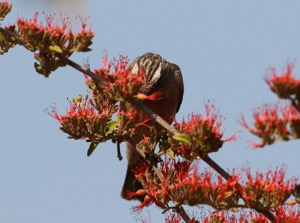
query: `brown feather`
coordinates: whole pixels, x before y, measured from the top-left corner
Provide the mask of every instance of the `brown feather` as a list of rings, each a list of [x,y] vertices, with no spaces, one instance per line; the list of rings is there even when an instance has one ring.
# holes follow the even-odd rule
[[[149,96],[154,95],[159,93],[160,97],[155,100],[147,100],[147,96],[143,102],[150,109],[169,123],[172,123],[173,117],[178,111],[182,102],[184,90],[183,80],[180,69],[176,64],[169,63],[157,54],[147,53],[142,56],[137,58],[129,67],[133,75],[141,68],[145,73],[145,83],[140,89],[139,93]],[[133,192],[143,188],[141,184],[135,177],[130,167],[130,165],[138,161],[140,157],[139,153],[135,150],[134,146],[127,142],[127,149],[128,167],[124,183],[121,194],[122,198],[130,200],[135,199],[142,201],[143,197],[129,197],[125,195],[130,191]],[[138,110],[129,103],[120,102],[120,110],[125,112],[132,111],[136,112],[135,122],[139,123],[148,118],[147,115]],[[144,125],[140,125],[136,129],[137,134],[133,137],[135,142],[140,142],[146,136],[151,137],[150,128]],[[154,126],[159,129],[160,127],[152,120],[147,122],[147,126]]]

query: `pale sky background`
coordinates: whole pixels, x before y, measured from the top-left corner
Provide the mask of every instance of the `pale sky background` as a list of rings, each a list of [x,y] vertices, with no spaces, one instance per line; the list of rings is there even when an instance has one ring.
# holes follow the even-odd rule
[[[13,11],[2,24],[13,23],[18,16],[29,18],[37,11],[49,13],[56,12],[68,13],[72,17],[79,15],[90,16],[90,23],[95,33],[91,52],[72,56],[80,65],[88,57],[92,68],[99,68],[101,64],[101,52],[107,48],[110,58],[126,54],[131,60],[148,51],[158,53],[168,60],[179,65],[183,73],[185,84],[185,93],[178,120],[192,112],[204,113],[204,101],[213,99],[215,104],[226,118],[224,125],[225,137],[241,130],[239,141],[225,144],[219,153],[212,154],[212,158],[224,168],[232,169],[250,162],[253,169],[266,171],[270,166],[275,167],[286,163],[288,176],[299,176],[299,141],[278,143],[261,150],[254,151],[248,147],[247,139],[257,140],[236,123],[237,116],[242,112],[250,122],[252,108],[265,102],[278,100],[262,79],[270,65],[277,67],[279,72],[289,59],[296,61],[295,76],[299,77],[300,71],[300,1],[296,0],[285,1],[271,0],[260,1],[256,0],[246,1],[235,0],[215,1],[192,0],[188,1],[131,0],[125,1],[80,0],[68,1],[11,0]],[[126,169],[126,160],[118,161],[115,145],[109,143],[100,145],[90,158],[85,157],[88,145],[85,141],[76,141],[67,139],[67,135],[59,130],[59,123],[42,111],[55,103],[62,114],[68,106],[67,99],[86,93],[83,75],[69,68],[60,68],[47,79],[35,73],[33,55],[21,47],[17,47],[0,57],[1,76],[0,87],[1,102],[0,119],[1,124],[0,159],[0,223],[63,223],[136,222],[136,218],[151,216],[151,223],[163,222],[164,217],[158,208],[146,208],[139,217],[131,213],[131,207],[138,203],[125,201],[120,198],[120,192]]]

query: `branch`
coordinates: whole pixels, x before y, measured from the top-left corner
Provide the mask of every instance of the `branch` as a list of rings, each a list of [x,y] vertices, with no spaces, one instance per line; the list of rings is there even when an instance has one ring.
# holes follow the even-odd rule
[[[138,100],[133,98],[129,101],[130,103],[149,115],[156,122],[172,134],[172,135],[179,134],[179,132],[174,128],[170,125],[163,119],[143,104]],[[107,81],[94,73],[88,69],[82,66],[81,66],[73,61],[60,54],[56,54],[58,58],[70,66],[82,73],[98,81],[101,85],[105,85]],[[19,43],[21,45],[27,44],[25,40],[20,36],[14,32],[11,31],[0,27],[0,32],[4,33],[11,36],[16,39]]]
[[[147,107],[140,101],[134,98],[127,101],[143,112],[149,115],[152,119],[169,132],[173,135],[180,134],[176,129],[169,124],[163,119],[152,111],[152,110]],[[106,80],[97,75],[88,69],[82,66],[67,58],[63,54],[56,53],[57,58],[58,58],[66,64],[72,67],[82,73],[98,81],[101,85],[105,85]],[[203,161],[204,161],[224,178],[227,180],[231,177],[227,172],[216,163],[207,155],[204,157],[202,157]],[[21,45],[25,45],[27,42],[20,36],[14,32],[0,27],[0,32],[4,33],[14,38]],[[263,214],[272,222],[276,222],[274,217],[272,213],[267,210],[256,210]],[[181,205],[178,209],[178,212],[186,222],[190,220],[189,216],[188,216],[184,210]],[[163,173],[161,172],[159,168],[153,165],[154,170],[157,175],[161,181],[164,179]],[[141,150],[137,150],[142,157],[146,158],[145,153]]]
[[[202,160],[204,161],[212,168],[217,172],[225,179],[227,180],[231,178],[231,175],[229,174],[221,167],[207,155],[205,157],[201,157]]]
[[[138,100],[133,98],[129,102],[136,107],[147,114],[156,122],[165,129],[173,135],[180,134],[176,129],[155,113]],[[66,64],[87,75],[97,80],[103,85],[106,81],[89,70],[62,56],[58,57],[63,60]],[[203,161],[204,161],[212,168],[221,175],[225,179],[227,180],[232,177],[220,166],[207,155],[205,157],[201,157]],[[272,223],[276,223],[275,217],[273,215],[269,210],[255,210],[265,215]],[[177,211],[186,222],[190,219],[182,206],[180,206]],[[152,164],[152,167],[159,178],[161,182],[163,182],[164,176],[159,168]],[[140,149],[136,149],[143,158],[146,158],[145,152]],[[239,193],[241,198],[242,198],[241,193]],[[131,142],[135,144],[137,142]],[[239,188],[239,185],[236,186]]]

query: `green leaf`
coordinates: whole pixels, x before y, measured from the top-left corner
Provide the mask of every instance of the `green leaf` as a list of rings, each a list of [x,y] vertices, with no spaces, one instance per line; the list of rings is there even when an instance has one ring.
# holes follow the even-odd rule
[[[173,139],[183,142],[188,144],[192,144],[191,143],[189,139],[186,135],[181,134],[177,134],[173,136]]]
[[[175,160],[177,156],[172,149],[169,148],[166,152],[166,154],[170,155],[171,158]]]
[[[99,142],[92,142],[89,147],[88,152],[87,150],[87,155],[88,157],[93,153],[97,146],[98,146]]]
[[[63,53],[62,49],[58,46],[56,45],[51,45],[50,47],[49,45],[49,50],[52,52],[59,53]]]
[[[109,129],[108,130],[106,134],[109,134],[113,132],[118,124],[118,121],[114,120],[111,120],[107,122],[107,125]]]

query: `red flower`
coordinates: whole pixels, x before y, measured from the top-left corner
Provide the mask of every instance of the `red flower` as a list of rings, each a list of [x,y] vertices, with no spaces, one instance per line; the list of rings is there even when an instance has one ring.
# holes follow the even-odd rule
[[[271,76],[265,78],[266,83],[268,84],[271,90],[277,94],[279,98],[287,99],[291,98],[292,95],[299,94],[300,88],[300,80],[298,80],[292,77],[292,72],[294,68],[294,64],[292,63],[287,63],[287,67],[285,72],[282,72],[282,74],[277,74],[276,70],[273,66],[270,70],[272,74]]]
[[[179,223],[183,222],[182,219],[182,217],[178,214],[171,213],[171,214],[166,215],[165,220],[166,223]],[[192,217],[189,221],[186,221],[186,223],[200,223],[200,222],[196,217]]]
[[[165,221],[167,223],[179,223],[183,222],[180,220],[182,220],[181,216],[173,213],[171,214],[166,216]]]
[[[237,192],[235,188],[238,181],[240,177],[240,173],[234,173],[231,178],[227,181],[223,180],[222,176],[215,176],[212,172],[212,170],[206,170],[200,173],[197,165],[192,165],[192,163],[186,161],[182,162],[168,161],[168,163],[164,165],[163,172],[165,176],[166,184],[162,184],[162,191],[165,191],[164,195],[167,197],[166,194],[174,201],[178,204],[184,204],[188,205],[193,206],[201,204],[205,204],[209,205],[218,209],[223,208],[227,206],[233,206],[237,205]]]
[[[97,91],[105,94],[107,98],[109,98],[114,101],[123,101],[127,99],[127,98],[131,98],[135,96],[140,89],[144,82],[144,73],[140,72],[136,74],[133,74],[127,69],[128,65],[128,58],[124,56],[120,56],[118,60],[114,59],[112,62],[108,62],[107,57],[107,53],[105,53],[102,59],[104,67],[93,71],[99,76],[107,81],[105,86],[101,85],[101,86],[95,82],[95,84],[97,87]],[[114,72],[109,73],[112,66],[114,67]],[[88,82],[94,81],[87,77]]]
[[[276,222],[291,223],[300,223],[300,215],[299,206],[293,206],[283,205],[285,206],[280,206],[276,208],[273,214],[274,214],[276,221]],[[249,213],[251,221],[256,222],[267,223],[269,222],[267,218],[263,215],[259,213],[253,211],[249,211],[251,212]]]
[[[251,223],[253,222],[258,223],[269,223],[269,221],[263,214],[252,211],[249,212],[249,213],[251,221]]]
[[[180,123],[175,122],[174,127],[177,128],[180,133],[185,136],[185,140],[174,141],[174,147],[172,148],[175,153],[189,160],[198,159],[202,156],[204,156],[209,153],[218,151],[223,145],[224,142],[235,140],[236,134],[231,136],[226,139],[222,139],[224,133],[220,130],[223,120],[224,120],[222,116],[218,114],[218,111],[216,110],[214,105],[209,102],[205,105],[206,111],[206,115],[205,117],[199,114],[192,114],[188,116],[187,122],[184,120]]]
[[[28,44],[26,45],[29,50],[35,51],[35,49],[42,51],[65,53],[67,53],[70,55],[75,51],[86,51],[91,44],[91,40],[94,35],[90,28],[87,32],[85,29],[87,24],[87,19],[80,18],[82,23],[82,29],[78,34],[73,34],[71,30],[71,26],[72,24],[68,17],[64,17],[60,15],[61,24],[60,25],[56,19],[56,14],[52,15],[44,14],[45,16],[46,25],[40,24],[38,22],[38,12],[36,12],[32,19],[27,20],[22,18],[18,18],[17,23],[19,29],[18,32],[24,39]]]
[[[246,171],[247,181],[243,187],[242,195],[247,206],[251,208],[261,207],[268,208],[273,208],[283,204],[290,197],[292,190],[296,183],[296,178],[290,179],[285,181],[285,169],[286,168],[282,167],[273,171],[270,170],[265,174],[257,172],[255,176],[250,175],[250,168],[247,168]]]
[[[36,12],[32,19],[27,20],[22,18],[18,18],[17,23],[18,28],[16,32],[18,34],[24,39],[24,43],[15,42],[21,44],[29,50],[33,52],[38,51],[34,56],[36,60],[38,60],[40,64],[35,64],[36,71],[46,77],[48,77],[52,71],[56,70],[59,66],[65,66],[65,62],[58,59],[57,54],[67,57],[71,56],[75,51],[79,52],[82,51],[84,52],[90,50],[89,47],[92,43],[92,39],[94,34],[90,29],[86,31],[86,19],[81,19],[82,25],[82,29],[80,32],[73,34],[71,30],[71,23],[68,17],[64,17],[60,15],[61,24],[60,25],[56,19],[56,15],[45,15],[46,25],[38,22],[38,13]]]
[[[106,134],[107,130],[107,123],[111,118],[108,113],[108,110],[103,110],[102,113],[98,113],[87,101],[83,101],[77,102],[75,100],[69,102],[70,106],[67,114],[63,115],[59,115],[57,111],[56,107],[52,107],[51,112],[47,111],[50,116],[58,120],[62,126],[61,125],[61,130],[66,133],[69,134],[69,138],[80,139],[84,138],[92,141],[99,142],[105,141]]]
[[[243,115],[239,118],[238,122],[250,132],[255,135],[261,138],[263,140],[259,143],[252,143],[252,146],[255,148],[261,147],[272,144],[277,140],[288,140],[300,137],[300,116],[299,112],[293,106],[289,104],[274,104],[266,103],[260,107],[256,107],[253,113],[254,121],[253,123],[254,127],[249,127]]]
[[[7,0],[6,0],[2,2],[0,2],[0,21],[2,21],[5,17],[11,10],[12,8],[12,4],[9,4]]]
[[[291,206],[285,205],[287,206],[281,206],[276,208],[276,217],[278,220],[278,222],[287,222],[296,223],[300,223],[300,213],[299,206],[293,205],[295,206]]]
[[[88,20],[88,18],[85,18],[79,17],[82,25],[82,27],[81,31],[76,34],[75,34],[74,38],[77,40],[73,42],[75,42],[76,50],[76,51],[81,52],[89,51],[92,50],[88,47],[92,44],[92,40],[94,36],[94,32],[93,32],[90,27],[87,31],[86,29]]]
[[[300,138],[300,113],[294,106],[290,105],[287,105],[283,107],[282,112],[283,119],[289,124],[290,129],[290,133],[292,137],[296,138]]]

